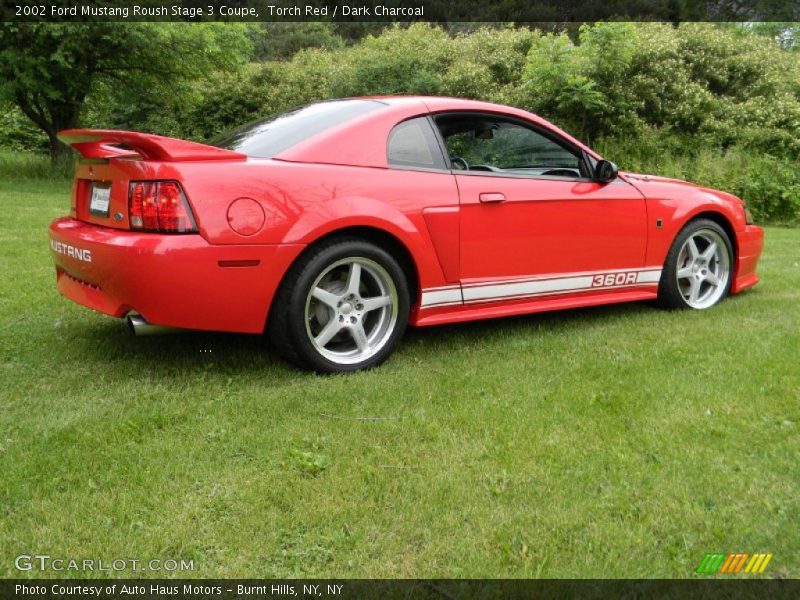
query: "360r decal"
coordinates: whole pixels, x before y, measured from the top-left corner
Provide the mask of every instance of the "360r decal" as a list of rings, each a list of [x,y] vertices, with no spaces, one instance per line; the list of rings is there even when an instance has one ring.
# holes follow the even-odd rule
[[[592,287],[607,287],[614,286],[629,285],[637,283],[638,272],[620,272],[618,273],[613,273],[594,275],[592,282]]]

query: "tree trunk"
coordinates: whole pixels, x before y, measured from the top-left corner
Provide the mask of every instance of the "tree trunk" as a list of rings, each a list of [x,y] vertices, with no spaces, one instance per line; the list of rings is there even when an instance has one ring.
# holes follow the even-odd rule
[[[18,108],[48,136],[49,144],[49,153],[52,165],[56,168],[67,172],[71,170],[72,162],[72,152],[70,148],[58,140],[57,135],[58,131],[74,128],[78,120],[79,107],[83,100],[83,95],[74,102],[67,104],[57,104],[49,106],[47,110],[43,109],[39,99],[28,97],[20,93],[15,98]]]
[[[78,120],[78,107],[83,100],[82,97],[75,103],[66,103],[52,107],[50,110],[51,120],[51,129],[47,131],[49,142],[49,150],[52,165],[61,171],[68,173],[72,171],[73,159],[74,154],[70,147],[59,141],[56,134],[61,130],[76,128]]]
[[[72,165],[73,154],[70,147],[60,142],[56,136],[56,132],[48,132],[49,146],[49,152],[52,166],[60,171],[69,171]]]

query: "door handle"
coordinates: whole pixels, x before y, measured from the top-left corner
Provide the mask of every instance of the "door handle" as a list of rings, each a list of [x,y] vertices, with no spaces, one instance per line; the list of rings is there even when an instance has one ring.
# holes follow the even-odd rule
[[[479,194],[479,201],[482,203],[500,203],[506,201],[506,197],[503,193],[491,192],[492,193],[486,192]]]

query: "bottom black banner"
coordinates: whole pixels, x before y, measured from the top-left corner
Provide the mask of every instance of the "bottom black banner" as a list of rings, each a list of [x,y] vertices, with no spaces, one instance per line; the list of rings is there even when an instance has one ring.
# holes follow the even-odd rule
[[[584,599],[633,598],[754,598],[787,599],[800,597],[800,580],[733,580],[729,579],[683,580],[378,580],[259,580],[252,579],[195,580],[118,579],[58,580],[0,580],[0,598],[81,600],[86,599],[124,599],[133,600],[156,599],[201,600],[210,599],[313,599],[340,600],[363,599],[484,600],[528,598],[546,599],[579,598]]]

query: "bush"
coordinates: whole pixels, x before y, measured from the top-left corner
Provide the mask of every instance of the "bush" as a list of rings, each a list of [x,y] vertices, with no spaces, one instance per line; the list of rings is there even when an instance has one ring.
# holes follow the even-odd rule
[[[507,102],[513,98],[513,90],[519,85],[527,51],[537,34],[527,29],[506,28],[497,30],[484,29],[451,37],[439,27],[416,23],[408,28],[393,26],[378,36],[368,36],[356,47],[332,50],[308,49],[298,52],[291,61],[271,61],[251,64],[244,74],[216,76],[202,91],[203,100],[197,104],[190,120],[198,137],[204,138],[253,118],[262,117],[319,99],[365,95],[406,94],[439,94]]]
[[[731,191],[747,202],[756,219],[762,222],[793,224],[800,224],[800,171],[795,163],[767,155],[753,158],[749,156],[741,176]],[[728,173],[737,173],[732,170]]]
[[[321,99],[362,95],[401,94],[432,94],[474,98],[517,106],[536,112],[594,146],[628,170],[663,174],[730,191],[745,198],[760,220],[800,222],[797,161],[800,157],[800,61],[782,31],[742,25],[683,23],[678,28],[666,23],[612,23],[585,24],[567,33],[545,33],[524,27],[481,27],[450,32],[433,25],[421,23],[377,29],[350,47],[329,24],[255,26],[250,30],[260,56],[282,57],[301,47],[290,59],[253,62],[240,72],[218,71],[199,81],[158,88],[175,93],[154,93],[130,101],[101,86],[92,91],[91,109],[83,118],[85,126],[117,126],[203,140],[234,126]],[[12,111],[0,123],[0,145],[33,149],[44,139],[20,114]],[[270,48],[269,34],[278,36]]]
[[[725,147],[737,144],[785,156],[800,156],[800,64],[795,53],[784,50],[770,38],[753,34],[743,27],[706,24],[684,24],[677,28],[664,24],[599,23],[580,27],[579,43],[575,43],[565,34],[548,34],[537,39],[527,55],[524,87],[529,108],[547,115],[588,140],[616,134],[639,135],[645,127],[652,126],[699,137],[703,144]]]
[[[301,50],[308,48],[334,49],[344,47],[345,43],[344,39],[337,34],[335,24],[330,22],[315,22],[271,22],[253,23],[249,32],[254,48],[254,56],[258,61],[277,60],[288,60]]]
[[[203,99],[194,106],[188,120],[191,125],[187,130],[187,136],[199,139],[207,139],[221,132],[254,119],[266,117],[305,104],[330,97],[330,74],[335,64],[335,55],[316,49],[309,49],[299,52],[290,63],[275,61],[251,64],[243,74],[220,74],[208,82],[202,91]]]
[[[0,105],[0,111],[4,116],[0,121],[0,148],[17,151],[47,152],[48,148],[47,136],[15,107],[11,105]]]
[[[743,145],[731,147],[726,149],[694,145],[691,140],[674,135],[662,135],[656,130],[650,130],[636,139],[624,138],[605,138],[598,141],[596,148],[603,156],[618,163],[621,169],[633,172],[656,174],[691,181],[704,186],[729,192],[743,199],[748,205],[755,219],[761,223],[800,224],[800,171],[792,159],[757,153]]]

